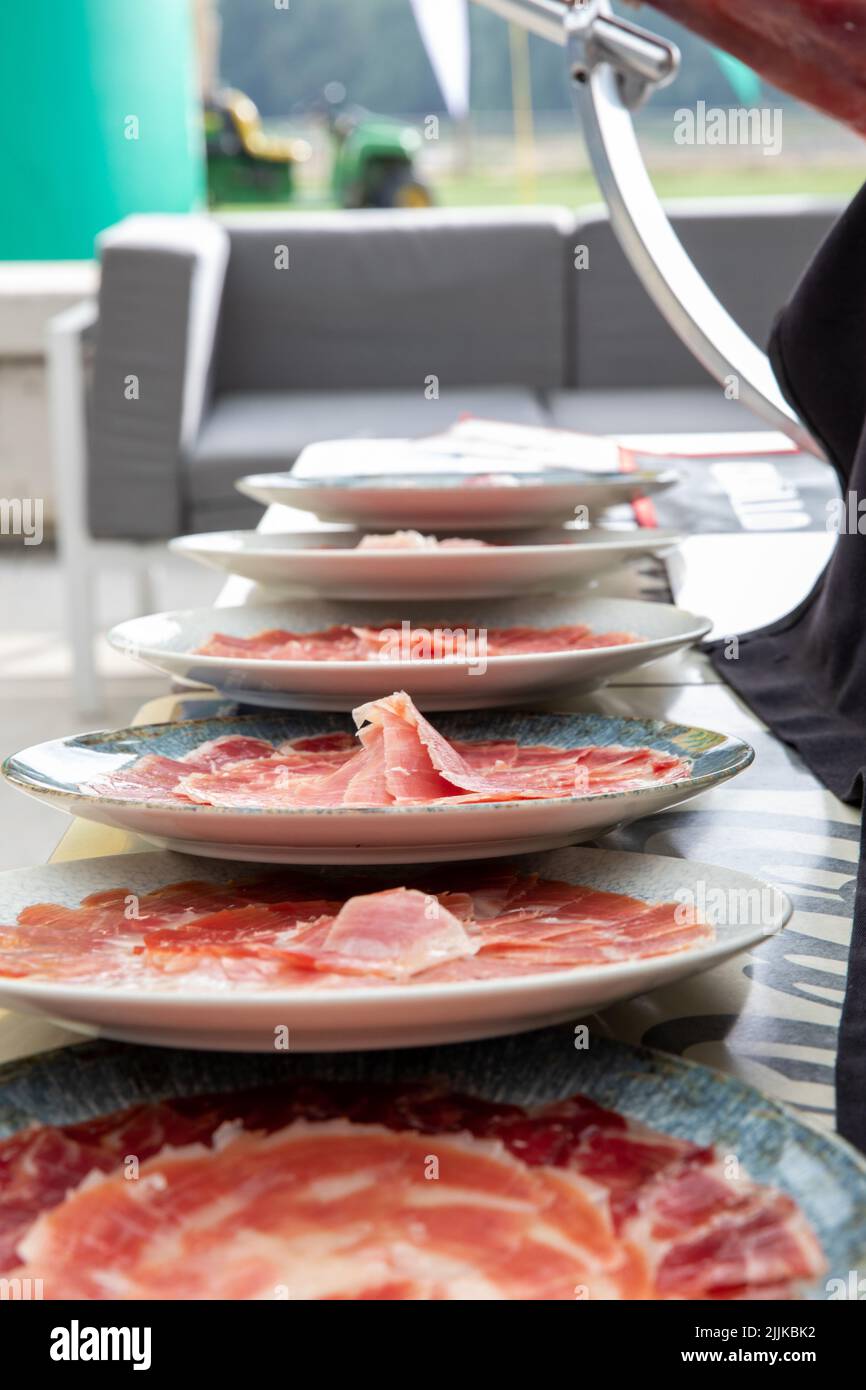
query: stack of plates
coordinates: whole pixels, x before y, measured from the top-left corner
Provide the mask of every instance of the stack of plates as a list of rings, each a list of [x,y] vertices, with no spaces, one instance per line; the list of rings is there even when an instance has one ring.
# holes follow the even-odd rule
[[[751,747],[723,733],[656,720],[551,712],[548,705],[695,644],[711,629],[709,620],[664,603],[599,597],[589,589],[598,576],[673,550],[680,537],[660,531],[617,529],[604,512],[674,485],[670,471],[618,473],[543,467],[507,473],[412,473],[314,479],[281,475],[244,477],[237,485],[246,496],[314,513],[304,529],[181,537],[174,551],[263,587],[249,606],[162,613],[122,623],[109,634],[115,647],[183,682],[211,686],[233,705],[217,717],[85,734],[47,742],[9,757],[2,770],[13,786],[65,812],[136,835],[155,849],[0,875],[0,1004],[123,1042],[233,1053],[274,1052],[275,1021],[290,1032],[292,1053],[370,1051],[491,1038],[570,1020],[709,969],[780,931],[792,912],[786,896],[754,877],[708,864],[574,846],[633,819],[669,809],[736,776],[753,762]],[[843,1237],[849,1159],[731,1081],[621,1048],[581,1055],[563,1033],[562,1056],[570,1058],[556,1095],[580,1091],[684,1138],[747,1154],[760,1181],[774,1181],[769,1154],[782,1139],[796,1159],[783,1181],[809,1215],[834,1266],[855,1257]],[[389,782],[379,804],[288,800],[297,749],[306,757],[352,757],[352,709],[404,690],[447,742],[483,743],[493,783],[400,801]],[[426,955],[423,966],[389,976],[356,934],[337,967],[331,933],[346,900],[397,889],[419,890],[464,954]],[[436,787],[448,776],[417,713],[392,738],[378,732],[379,779],[422,775]],[[385,652],[369,645],[371,628],[474,634],[470,649]],[[683,946],[675,904],[748,903],[747,914],[701,919]],[[651,769],[580,786],[571,751],[590,747],[588,766]],[[230,797],[211,801],[213,769],[199,760],[188,783],[204,746],[209,758],[230,747]],[[544,892],[557,894],[583,952],[565,959],[561,923]],[[813,1210],[807,1172],[825,1174],[830,1203]],[[511,794],[508,769],[529,770],[537,789]],[[504,881],[519,888],[487,909],[477,905]],[[486,652],[492,631],[523,650]],[[299,936],[297,906],[310,902],[310,934]],[[122,1080],[110,1093],[116,1105],[136,1098]],[[200,653],[217,633],[231,654]],[[388,534],[405,528],[451,546]],[[409,953],[427,938],[415,916]],[[578,628],[609,640],[580,647]],[[540,746],[551,780],[537,787]],[[329,659],[338,636],[353,656]],[[377,898],[372,925],[392,920]],[[223,1063],[201,1067],[201,1090]],[[165,928],[160,903],[180,910]],[[256,1077],[233,1070],[229,1089]],[[737,1124],[721,1123],[735,1096]],[[521,910],[533,891],[545,906]]]

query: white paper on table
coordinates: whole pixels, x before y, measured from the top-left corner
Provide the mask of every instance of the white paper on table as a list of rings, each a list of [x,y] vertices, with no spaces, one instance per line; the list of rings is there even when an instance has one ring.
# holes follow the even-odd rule
[[[292,470],[295,477],[333,477],[454,471],[473,473],[489,473],[515,471],[534,472],[549,468],[573,468],[593,472],[620,471],[621,449],[614,440],[570,432],[471,420],[438,435],[419,438],[353,438],[322,441],[305,447]]]
[[[551,427],[516,424],[475,417],[468,417],[460,420],[440,435],[430,436],[418,442],[428,448],[458,448],[467,459],[483,460],[488,468],[493,460],[507,462],[528,470],[549,467],[579,468],[583,471],[619,471],[622,459],[621,445],[613,438]]]
[[[630,436],[621,440],[567,430],[466,417],[441,433],[420,438],[350,438],[318,442],[303,449],[292,472],[299,477],[336,477],[442,471],[450,467],[459,472],[536,471],[546,468],[572,468],[590,472],[620,471],[623,450],[636,450],[658,456],[660,460],[678,455],[738,457],[751,454],[796,452],[796,447],[783,436],[769,432],[755,432],[696,435],[662,435]]]

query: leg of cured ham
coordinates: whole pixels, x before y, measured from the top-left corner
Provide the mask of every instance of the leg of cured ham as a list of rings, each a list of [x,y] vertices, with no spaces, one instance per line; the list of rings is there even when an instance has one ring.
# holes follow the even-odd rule
[[[866,133],[866,3],[862,0],[744,0],[654,0],[656,7],[726,51],[736,55],[773,84]]]
[[[533,1112],[427,1088],[303,1082],[274,1089],[162,1103],[60,1129],[32,1128],[0,1144],[0,1273],[42,1279],[47,1299],[242,1299],[517,1300],[737,1298],[790,1297],[823,1270],[822,1251],[792,1199],[747,1179],[728,1180],[713,1150],[647,1130],[579,1096]],[[136,1180],[124,1177],[123,1160],[133,1153],[140,1163]]]

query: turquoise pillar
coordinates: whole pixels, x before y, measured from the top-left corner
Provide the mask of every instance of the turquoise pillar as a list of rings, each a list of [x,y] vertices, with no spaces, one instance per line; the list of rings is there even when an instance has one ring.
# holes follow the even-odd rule
[[[0,260],[84,259],[93,256],[95,235],[125,215],[137,211],[184,212],[202,205],[204,196],[204,159],[190,0],[4,0],[0,7],[0,100],[4,130],[0,142]]]

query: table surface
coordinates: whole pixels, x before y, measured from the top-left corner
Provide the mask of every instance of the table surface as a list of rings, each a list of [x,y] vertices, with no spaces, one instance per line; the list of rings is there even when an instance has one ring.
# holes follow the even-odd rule
[[[661,718],[715,728],[747,739],[756,748],[755,764],[737,779],[670,811],[642,820],[597,841],[604,846],[678,856],[753,872],[781,887],[792,899],[795,914],[783,931],[748,952],[706,973],[611,1007],[592,1021],[596,1029],[620,1040],[658,1047],[737,1075],[826,1129],[834,1125],[833,1071],[851,925],[859,843],[859,814],[824,789],[791,751],[777,741],[720,679],[703,654],[691,651],[640,669],[595,693],[556,702],[556,709]],[[80,1040],[78,1033],[32,1018],[0,1011],[0,1062]],[[51,858],[56,861],[150,849],[133,834],[73,820]],[[819,568],[825,548],[806,535],[784,537],[788,590],[776,572],[773,590],[789,608],[806,586],[803,571]],[[612,578],[600,581],[596,593],[669,598],[669,577],[659,562],[637,561]],[[726,574],[739,567],[739,542],[755,542],[758,537],[712,537],[718,612],[731,603]],[[206,691],[169,694],[144,706],[135,722],[159,722],[177,717],[185,702],[218,699]],[[262,518],[261,530],[315,529],[308,515],[274,507]],[[248,581],[229,579],[218,601],[224,606],[255,601],[259,595]],[[696,575],[706,599],[714,599],[706,574],[685,571],[676,592],[695,588]],[[704,608],[714,618],[716,604]]]

